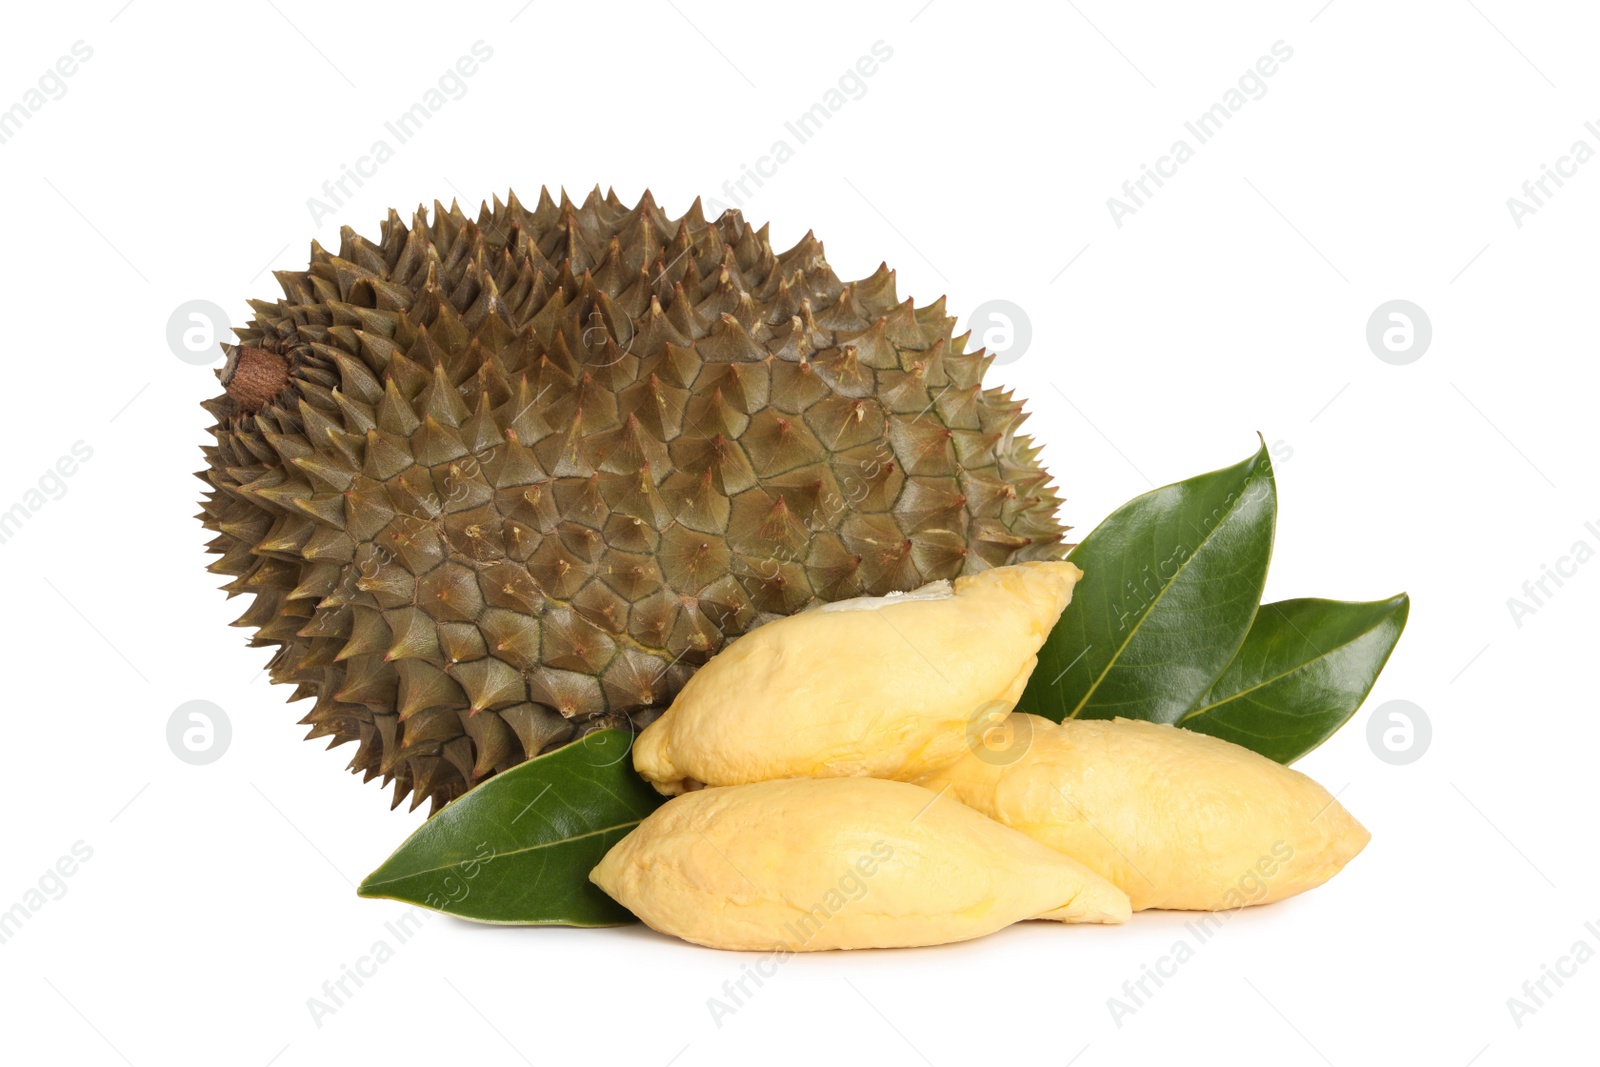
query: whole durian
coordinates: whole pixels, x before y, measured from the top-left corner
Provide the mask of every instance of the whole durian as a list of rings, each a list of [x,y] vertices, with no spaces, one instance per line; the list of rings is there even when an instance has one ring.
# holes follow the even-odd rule
[[[861,281],[841,283],[811,233],[781,255],[734,210],[708,223],[699,204],[672,221],[647,192],[633,209],[595,189],[581,206],[543,192],[531,211],[512,195],[470,220],[456,207],[417,211],[409,227],[392,210],[375,244],[345,227],[338,256],[313,243],[309,270],[276,273],[285,298],[251,303],[255,314],[220,374],[226,392],[204,405],[214,418],[203,515],[228,592],[256,598],[236,624],[256,630],[251,645],[272,646],[271,679],[297,685],[293,699],[313,698],[309,736],[360,742],[350,769],[438,807],[488,776],[600,726],[644,726],[727,639],[815,602],[883,594],[1008,563],[1061,556],[1058,498],[1020,426],[1025,414],[1008,392],[981,385],[990,356],[965,351],[941,300],[920,309],[899,300],[887,265]]]

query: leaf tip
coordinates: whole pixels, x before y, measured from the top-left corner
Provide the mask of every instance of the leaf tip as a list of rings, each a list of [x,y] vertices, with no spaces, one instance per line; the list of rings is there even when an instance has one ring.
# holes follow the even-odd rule
[[[388,874],[389,863],[387,861],[366,876],[356,888],[356,895],[363,898],[374,899],[383,899],[392,896],[382,888],[394,880]]]

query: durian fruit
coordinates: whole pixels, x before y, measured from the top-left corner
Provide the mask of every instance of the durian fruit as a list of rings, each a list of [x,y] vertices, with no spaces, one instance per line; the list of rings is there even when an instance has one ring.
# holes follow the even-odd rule
[[[1317,887],[1338,873],[1371,840],[1368,832],[1332,795],[1308,776],[1231,742],[1171,725],[1123,719],[1053,721],[1017,712],[1007,720],[1014,747],[998,753],[973,751],[919,781],[1078,860],[1128,893],[1134,911],[1152,908],[1207,911],[1270,903]]]
[[[937,793],[910,784],[870,778],[781,780],[700,790],[676,797],[651,814],[606,853],[589,878],[655,930],[714,948],[781,952],[936,945],[980,937],[1019,921],[1036,918],[1071,923],[1123,923],[1130,917],[1128,897],[1082,864]]]
[[[988,723],[1006,717],[1021,696],[1043,644],[1068,602],[1081,572],[1072,562],[1034,562],[992,569],[904,594],[837,602],[776,621],[734,641],[689,681],[665,713],[642,731],[633,748],[635,769],[663,793],[676,794],[701,784],[725,786],[780,778],[866,776],[910,781],[966,755]]]
[[[278,272],[284,298],[259,302],[221,374],[225,392],[207,404],[216,443],[206,449],[204,519],[229,593],[255,596],[237,624],[256,631],[251,644],[275,647],[270,676],[311,700],[308,736],[358,744],[350,769],[438,807],[482,779],[597,726],[644,726],[727,639],[816,602],[885,594],[1018,561],[1060,558],[1059,500],[1025,435],[1021,402],[981,381],[989,358],[954,335],[942,299],[920,308],[898,297],[887,265],[860,281],[840,282],[811,233],[781,254],[734,210],[709,223],[698,205],[671,220],[647,192],[634,208],[596,189],[581,205],[543,193],[531,210],[512,196],[470,219],[455,207],[388,218],[374,243],[345,228],[337,256],[313,243],[309,270]]]

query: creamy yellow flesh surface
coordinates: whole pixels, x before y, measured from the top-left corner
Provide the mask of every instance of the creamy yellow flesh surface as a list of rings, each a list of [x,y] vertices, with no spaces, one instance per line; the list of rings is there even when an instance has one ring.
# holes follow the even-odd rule
[[[956,759],[967,750],[974,726],[1004,714],[1016,703],[1037,660],[1035,655],[1068,602],[1081,572],[1068,562],[1031,562],[982,572],[907,594],[829,605],[772,622],[736,639],[693,676],[664,715],[641,732],[634,746],[635,769],[664,793],[675,794],[697,784],[734,785],[780,778],[865,776],[909,780]]]
[[[1172,726],[1126,720],[1069,720],[1059,724],[1019,712],[1009,719],[1012,750],[995,752],[978,747],[920,781],[1078,860],[1127,891],[1134,909],[1222,910],[1279,900],[1315,887],[1332,877],[1367,844],[1370,835],[1325,789],[1307,776],[1230,742]]]
[[[1120,923],[1131,912],[1126,894],[1078,862],[947,797],[908,783],[862,778],[782,780],[690,792],[667,802],[608,852],[589,877],[652,928],[695,943],[725,949],[789,952],[829,949],[933,945],[979,937],[1022,919],[1043,918],[1072,923]]]

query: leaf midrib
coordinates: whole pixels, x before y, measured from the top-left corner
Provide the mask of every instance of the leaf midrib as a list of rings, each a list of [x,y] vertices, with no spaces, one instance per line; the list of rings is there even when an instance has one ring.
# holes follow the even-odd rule
[[[1126,639],[1114,649],[1111,657],[1082,698],[1066,718],[1076,719],[1116,664],[1127,647],[1138,633],[1166,594],[1174,585],[1201,551],[1233,516],[1244,501],[1244,490],[1248,489],[1252,479],[1247,477],[1235,502],[1183,562],[1170,580],[1166,583],[1152,600],[1138,621],[1131,629]]]
[[[1389,621],[1393,612],[1383,617],[1348,640],[1342,642],[1329,652],[1322,652],[1317,656],[1299,663],[1287,670],[1237,692],[1222,700],[1193,709],[1179,718],[1176,725],[1180,725],[1195,716],[1224,705],[1306,669],[1316,662],[1329,658],[1340,651],[1347,650],[1361,640],[1369,636]]]
[[[600,828],[580,834],[497,853],[494,859],[507,858],[585,839],[627,827],[637,826],[645,817],[642,817],[611,826]],[[408,879],[439,872],[458,865],[459,861],[452,861],[438,866],[418,869],[379,881],[368,880],[362,884],[362,889],[393,884]]]

